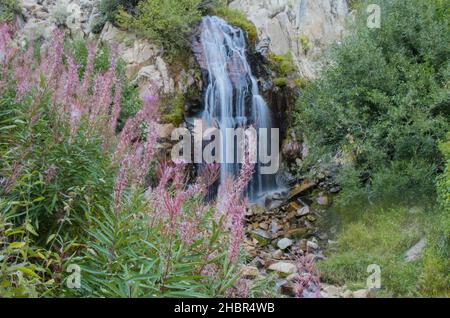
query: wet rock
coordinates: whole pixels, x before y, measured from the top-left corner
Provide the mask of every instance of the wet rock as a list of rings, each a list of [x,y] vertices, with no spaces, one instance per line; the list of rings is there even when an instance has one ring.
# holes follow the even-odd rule
[[[289,275],[297,272],[297,268],[294,264],[286,262],[278,262],[269,266],[268,270],[277,272],[278,273],[283,276],[289,276]]]
[[[282,250],[284,250],[291,246],[293,243],[293,241],[287,238],[282,238],[284,239],[279,240],[277,244],[278,247]]]
[[[284,203],[286,201],[283,199],[279,199],[270,194],[271,195],[267,195],[264,200],[264,204],[267,210],[272,210],[280,208]]]

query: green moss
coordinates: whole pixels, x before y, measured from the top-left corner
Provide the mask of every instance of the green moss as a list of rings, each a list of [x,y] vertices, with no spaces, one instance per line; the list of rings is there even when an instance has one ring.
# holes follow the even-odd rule
[[[279,77],[281,78],[275,78],[273,79],[273,83],[274,85],[280,87],[289,85],[288,84],[288,78],[284,77]]]
[[[173,99],[171,105],[172,106],[169,112],[165,115],[162,118],[164,122],[171,123],[175,126],[179,126],[182,122],[184,118],[184,109],[185,99],[183,94],[182,93],[178,93]]]
[[[221,7],[215,10],[216,15],[222,18],[231,24],[244,30],[247,34],[248,39],[251,44],[255,44],[257,40],[257,30],[254,24],[247,19],[246,15],[242,12],[238,10],[231,9],[227,7]]]

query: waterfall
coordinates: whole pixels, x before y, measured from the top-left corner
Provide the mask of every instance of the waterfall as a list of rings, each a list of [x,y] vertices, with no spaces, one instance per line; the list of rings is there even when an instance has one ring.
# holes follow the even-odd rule
[[[251,125],[259,132],[259,128],[268,128],[269,142],[270,142],[271,115],[264,98],[260,95],[257,80],[253,75],[246,54],[246,40],[244,32],[239,28],[230,25],[219,17],[204,17],[202,21],[200,37],[199,39],[203,65],[208,75],[207,85],[204,92],[203,111],[201,115],[204,126],[219,128],[222,134],[221,153],[222,158],[226,158],[227,153],[236,150],[231,148],[235,143],[226,138],[225,129],[230,128],[247,127]],[[257,163],[255,167],[255,173],[249,185],[249,196],[252,201],[257,200],[260,196],[276,187],[275,175],[261,175],[261,164]],[[223,182],[227,175],[236,176],[239,171],[239,164],[221,163],[220,182]],[[270,148],[270,144],[264,146],[260,143],[258,149],[262,146]]]

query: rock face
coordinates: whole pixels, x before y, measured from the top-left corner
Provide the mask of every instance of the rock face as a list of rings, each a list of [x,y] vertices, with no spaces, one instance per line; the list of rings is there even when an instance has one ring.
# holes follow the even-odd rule
[[[238,9],[246,13],[247,17],[256,27],[258,31],[258,40],[257,47],[263,55],[270,51],[278,55],[283,55],[291,52],[302,76],[310,79],[315,77],[320,68],[320,64],[317,59],[326,47],[338,40],[344,35],[346,23],[350,16],[346,0],[234,0],[228,5],[234,9]]]
[[[87,35],[91,32],[93,24],[99,15],[97,8],[97,4],[100,0],[19,0],[22,10],[22,15],[20,22],[24,27],[23,32],[25,36],[33,35],[35,38],[42,37],[47,40],[51,38],[52,31],[59,26],[64,26],[68,28],[73,37],[83,37]]]
[[[91,32],[100,16],[97,7],[100,0],[20,0],[22,14],[16,18],[21,30],[21,39],[32,38],[50,41],[54,30],[58,28],[65,29],[72,38],[80,38],[105,41],[109,45],[118,44],[118,53],[125,63],[125,69],[127,78],[139,86],[141,96],[152,94],[157,94],[166,96],[173,95],[178,91],[185,94],[192,85],[201,85],[195,76],[195,70],[182,70],[172,75],[167,64],[163,58],[163,52],[161,48],[144,39],[139,38],[132,33],[119,30],[110,23],[106,23],[98,37]]]

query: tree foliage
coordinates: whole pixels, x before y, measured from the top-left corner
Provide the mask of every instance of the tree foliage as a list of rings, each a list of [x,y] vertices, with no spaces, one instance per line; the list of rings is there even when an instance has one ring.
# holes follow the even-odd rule
[[[340,181],[347,184],[349,199],[357,197],[373,200],[387,194],[402,198],[432,192],[435,176],[443,160],[438,149],[438,141],[447,131],[450,112],[450,47],[450,29],[448,7],[445,1],[382,1],[376,1],[381,7],[381,29],[369,29],[366,25],[367,16],[364,10],[358,14],[354,33],[348,36],[330,52],[331,63],[326,67],[318,80],[306,89],[298,102],[296,118],[298,130],[306,135],[313,153],[311,161],[321,158],[330,161],[338,153],[352,161],[341,175]]]

